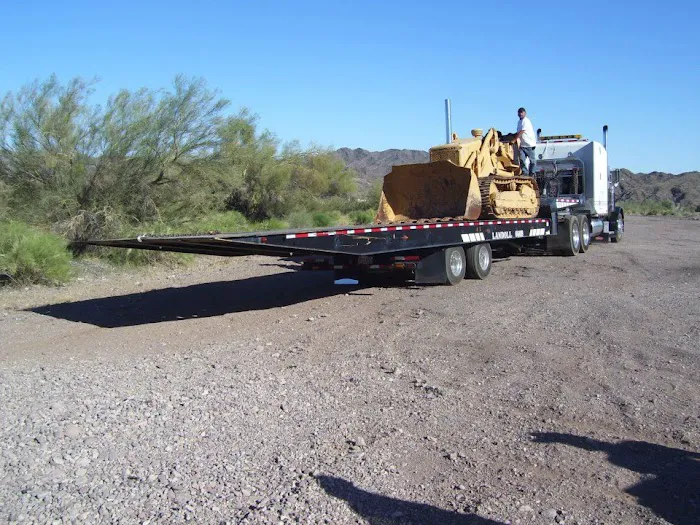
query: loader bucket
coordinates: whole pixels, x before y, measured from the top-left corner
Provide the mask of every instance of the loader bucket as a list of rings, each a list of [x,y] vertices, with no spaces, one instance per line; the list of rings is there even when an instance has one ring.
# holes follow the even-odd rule
[[[394,166],[392,170],[384,179],[382,195],[375,222],[382,223],[411,222],[434,219],[463,218],[473,220],[478,219],[481,213],[481,199],[477,177],[472,175],[471,169],[460,167],[448,161],[438,161],[430,163]]]

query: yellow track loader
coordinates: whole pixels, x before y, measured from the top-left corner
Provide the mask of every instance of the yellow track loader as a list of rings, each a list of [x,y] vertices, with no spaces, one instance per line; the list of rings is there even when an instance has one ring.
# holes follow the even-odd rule
[[[539,192],[535,179],[523,175],[516,159],[514,144],[500,141],[497,130],[491,128],[484,137],[481,129],[474,129],[470,139],[461,139],[454,133],[450,143],[433,147],[430,151],[430,163],[394,166],[389,174],[385,176],[376,222],[384,224],[456,219],[501,219],[530,218],[537,216],[539,209]]]

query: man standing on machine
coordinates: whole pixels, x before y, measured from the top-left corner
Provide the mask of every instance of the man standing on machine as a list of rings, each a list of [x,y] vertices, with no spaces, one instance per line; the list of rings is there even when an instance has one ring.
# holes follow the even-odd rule
[[[515,136],[515,140],[520,140],[519,149],[519,160],[522,171],[526,172],[526,158],[529,158],[529,168],[527,171],[530,176],[534,176],[535,162],[536,164],[534,150],[536,143],[536,137],[533,126],[527,115],[525,108],[521,107],[518,110],[519,119]]]

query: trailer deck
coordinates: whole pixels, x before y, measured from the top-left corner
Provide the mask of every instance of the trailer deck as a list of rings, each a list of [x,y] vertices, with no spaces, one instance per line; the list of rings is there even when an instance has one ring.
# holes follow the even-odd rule
[[[381,255],[477,243],[520,239],[551,235],[552,219],[526,219],[471,221],[452,220],[384,225],[365,225],[361,226],[235,233],[213,233],[193,235],[141,235],[131,239],[89,240],[82,244],[102,246],[228,256],[262,255],[275,256],[328,255],[358,256],[363,255]]]

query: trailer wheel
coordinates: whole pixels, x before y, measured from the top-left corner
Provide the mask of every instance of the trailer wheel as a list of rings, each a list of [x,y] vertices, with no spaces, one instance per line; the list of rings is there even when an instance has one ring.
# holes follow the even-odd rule
[[[555,238],[551,239],[552,243],[552,252],[558,255],[569,256],[575,256],[580,250],[580,233],[579,222],[576,216],[566,216],[559,226],[559,232]]]
[[[483,243],[469,246],[466,251],[466,274],[469,279],[484,279],[489,275],[492,264],[492,251],[490,243]]]
[[[447,279],[447,284],[451,285],[455,285],[464,279],[467,266],[465,252],[461,246],[447,248],[444,252],[445,264],[445,271]]]
[[[587,216],[583,215],[579,217],[580,244],[580,253],[584,253],[587,252],[591,242],[591,235],[590,222]]]
[[[613,233],[609,236],[610,240],[614,243],[618,243],[622,241],[623,236],[624,232],[624,217],[622,213],[618,212],[616,218],[615,227]]]

